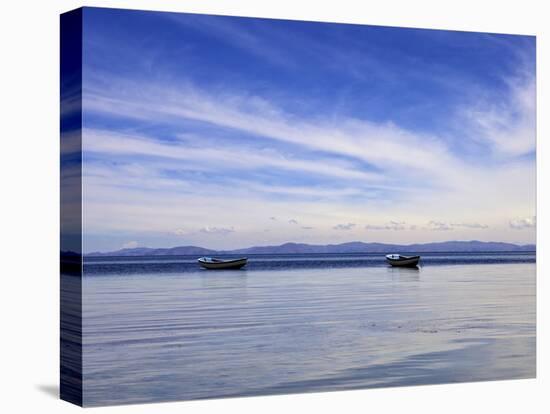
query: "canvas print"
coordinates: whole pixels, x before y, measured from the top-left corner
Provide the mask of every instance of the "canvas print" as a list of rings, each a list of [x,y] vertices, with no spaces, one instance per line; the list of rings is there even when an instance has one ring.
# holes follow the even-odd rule
[[[61,398],[80,405],[92,406],[527,378],[535,377],[536,109],[535,36],[95,8],[83,8],[61,15]]]

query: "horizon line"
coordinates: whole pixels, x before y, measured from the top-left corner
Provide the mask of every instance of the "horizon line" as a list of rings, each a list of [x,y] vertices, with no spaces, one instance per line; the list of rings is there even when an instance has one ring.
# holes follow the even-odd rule
[[[440,244],[457,242],[462,243],[469,243],[473,242],[482,243],[497,243],[514,245],[519,247],[532,246],[536,246],[536,242],[522,244],[513,242],[497,241],[484,241],[472,239],[470,240],[451,240],[427,242],[418,242],[405,244],[399,243],[377,242],[376,241],[368,242],[357,240],[339,243],[317,244],[289,241],[278,244],[256,245],[231,249],[215,249],[191,244],[185,245],[178,245],[170,247],[157,247],[139,246],[126,248],[122,248],[106,251],[100,251],[96,250],[88,252],[82,252],[83,255],[89,255],[95,253],[99,253],[103,254],[108,253],[124,251],[129,251],[139,249],[171,249],[183,247],[192,247],[199,248],[216,252],[231,252],[237,250],[241,250],[253,248],[272,247],[278,247],[290,244],[314,246],[338,246],[353,243],[374,244],[378,244],[400,246],[407,246],[433,244]]]

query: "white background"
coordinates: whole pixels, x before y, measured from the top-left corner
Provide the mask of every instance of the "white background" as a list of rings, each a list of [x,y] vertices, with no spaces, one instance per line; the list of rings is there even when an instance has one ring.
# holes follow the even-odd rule
[[[58,267],[59,155],[58,121],[59,115],[59,13],[84,5],[78,1],[5,1],[1,7],[0,44],[0,220],[1,334],[0,349],[0,410],[5,413],[28,412],[75,412],[80,409],[56,398],[58,378],[59,297]],[[537,260],[538,292],[538,379],[530,380],[428,386],[282,396],[98,408],[91,411],[126,413],[168,413],[185,411],[191,413],[273,413],[282,411],[351,412],[391,412],[452,413],[480,412],[489,413],[543,412],[543,403],[548,403],[550,390],[548,354],[549,284],[546,280],[549,262],[544,256],[548,249],[548,182],[549,159],[547,138],[549,130],[549,13],[545,11],[543,1],[474,1],[408,0],[375,2],[338,0],[325,4],[295,0],[287,1],[208,1],[96,1],[90,0],[85,5],[164,10],[401,26],[499,32],[537,35],[538,59],[538,142],[537,153],[538,175],[538,256]]]

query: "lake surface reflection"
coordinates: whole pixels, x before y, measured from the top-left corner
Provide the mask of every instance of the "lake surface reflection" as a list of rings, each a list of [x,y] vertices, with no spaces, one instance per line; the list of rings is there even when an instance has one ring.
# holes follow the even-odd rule
[[[427,266],[417,270],[382,267],[321,268],[273,270],[212,271],[115,274],[97,277],[97,272],[83,278],[84,358],[84,405],[98,405],[362,388],[535,377],[535,263],[506,263]]]

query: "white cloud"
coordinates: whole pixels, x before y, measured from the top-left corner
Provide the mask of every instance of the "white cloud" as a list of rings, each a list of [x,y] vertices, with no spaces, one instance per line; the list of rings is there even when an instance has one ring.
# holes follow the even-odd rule
[[[333,229],[338,230],[343,230],[348,231],[346,230],[351,230],[357,225],[354,223],[348,223],[346,224],[338,224],[333,227]]]
[[[138,247],[139,243],[136,241],[129,241],[125,243],[122,246],[123,249],[132,249]]]
[[[366,226],[365,224],[365,229],[370,230],[384,230],[386,229],[384,225],[377,225],[367,224]]]
[[[225,235],[235,232],[234,228],[232,227],[228,228],[224,227],[211,227],[207,226],[200,229],[199,232],[208,234]]]
[[[258,192],[275,195],[284,195],[298,197],[331,198],[339,198],[351,196],[367,196],[376,194],[377,191],[385,186],[374,184],[367,187],[358,186],[353,188],[350,183],[347,187],[330,185],[317,186],[281,185],[276,185],[258,184],[251,181],[241,180],[233,180],[234,186],[240,186],[245,187],[250,191]]]
[[[289,222],[287,223],[292,224],[298,224],[298,221],[295,219],[291,219],[287,221]]]
[[[536,228],[536,216],[531,217],[521,218],[514,219],[509,222],[509,226],[513,229],[519,230],[522,229],[532,229]]]
[[[470,128],[472,136],[489,143],[496,155],[511,157],[525,155],[535,150],[536,140],[536,85],[534,75],[523,79],[514,79],[508,81],[510,89],[510,98],[505,100],[486,102],[480,102],[475,108],[468,108],[464,110],[465,117],[468,122],[465,126]]]
[[[394,221],[390,221],[382,225],[370,224],[365,225],[365,229],[370,230],[404,230],[407,228],[405,222]]]
[[[459,228],[459,227],[471,229],[487,229],[488,225],[476,223],[447,223],[439,221],[430,221],[427,228],[431,230],[451,230],[454,228]],[[417,230],[419,226],[415,224],[407,225],[407,223],[402,221],[390,221],[382,225],[370,224],[365,225],[365,229],[370,230]]]
[[[138,155],[152,158],[156,157],[189,162],[201,169],[201,164],[211,167],[232,165],[230,167],[246,170],[271,167],[308,174],[325,176],[343,179],[380,182],[384,179],[380,174],[357,171],[350,166],[325,160],[323,162],[300,159],[272,151],[263,154],[256,151],[251,151],[241,146],[237,147],[228,146],[192,147],[183,142],[167,143],[161,143],[153,138],[142,135],[115,133],[109,131],[93,129],[85,129],[84,134],[85,138],[84,149],[87,153]]]
[[[453,226],[452,226],[447,223],[439,221],[433,221],[433,220],[428,223],[428,228],[429,230],[440,231],[448,231],[453,230]]]
[[[475,223],[451,223],[450,225],[453,227],[462,227],[472,229],[485,229],[489,228],[489,226],[485,224]]]

